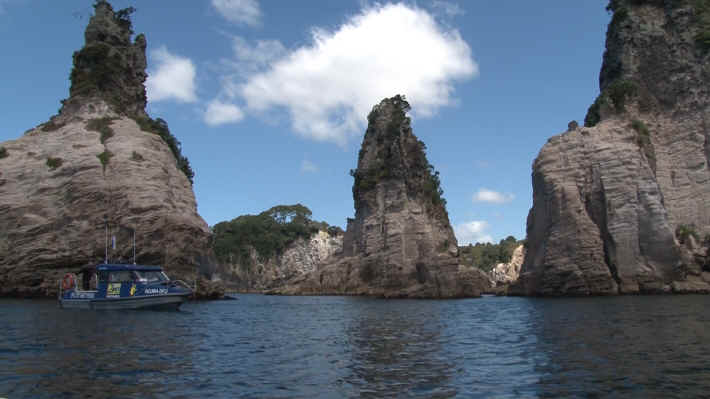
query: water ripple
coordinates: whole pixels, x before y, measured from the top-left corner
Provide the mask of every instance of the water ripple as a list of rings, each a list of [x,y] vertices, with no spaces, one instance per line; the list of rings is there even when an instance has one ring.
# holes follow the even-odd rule
[[[132,398],[155,397],[178,398],[335,398],[418,398],[703,397],[710,391],[710,313],[706,296],[589,298],[569,299],[484,298],[479,300],[419,301],[337,297],[273,297],[243,294],[238,301],[187,303],[180,312],[98,312],[59,310],[53,301],[0,300],[0,311],[8,327],[0,337],[0,397],[67,398]]]

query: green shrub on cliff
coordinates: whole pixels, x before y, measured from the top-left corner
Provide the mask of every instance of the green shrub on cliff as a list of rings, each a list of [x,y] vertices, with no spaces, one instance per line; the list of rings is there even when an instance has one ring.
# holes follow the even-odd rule
[[[51,169],[49,170],[53,170],[59,167],[63,164],[63,160],[61,158],[49,157],[48,157],[46,161],[46,165]]]
[[[613,82],[603,89],[595,101],[589,108],[585,120],[585,127],[592,127],[601,121],[601,112],[602,108],[607,108],[617,113],[623,113],[626,109],[627,101],[634,97],[638,91],[636,84],[629,80],[620,79]]]
[[[100,140],[103,145],[106,140],[114,135],[114,132],[110,125],[116,118],[106,117],[102,118],[96,118],[89,120],[86,124],[86,129],[91,131],[95,131],[100,133]]]
[[[486,272],[492,270],[495,265],[499,263],[507,263],[511,261],[513,251],[524,242],[516,240],[514,236],[510,236],[501,240],[498,244],[486,243],[478,243],[471,245],[459,247],[460,256],[464,264],[476,267]]]
[[[0,159],[6,158],[8,156],[8,152],[6,148],[4,147],[0,147]]]
[[[239,263],[244,266],[250,266],[250,248],[254,248],[260,259],[265,260],[282,253],[287,246],[299,238],[308,239],[313,234],[320,230],[326,230],[332,235],[343,231],[338,228],[330,228],[326,222],[316,222],[311,220],[312,213],[308,208],[300,204],[294,205],[279,205],[257,215],[246,215],[240,216],[230,221],[220,222],[213,227],[213,248],[219,261],[225,263]]]
[[[146,118],[136,118],[135,120],[139,126],[143,131],[156,134],[160,136],[164,142],[168,145],[176,160],[176,166],[183,172],[192,185],[194,178],[194,172],[191,167],[189,161],[181,152],[181,143],[175,136],[171,134],[166,121],[160,118],[153,119],[148,117]]]
[[[376,137],[378,151],[375,162],[368,168],[363,170],[359,169],[350,170],[350,175],[354,178],[353,189],[353,196],[355,203],[355,209],[359,208],[362,194],[374,189],[378,183],[386,180],[399,178],[405,180],[409,193],[420,195],[430,204],[428,210],[435,214],[445,214],[446,201],[443,197],[439,172],[426,160],[426,145],[419,140],[409,141],[399,139],[402,134],[411,131],[410,118],[405,115],[411,108],[405,97],[401,95],[396,95],[375,106],[368,116],[368,135],[376,128],[375,124],[383,109],[389,102],[395,110],[390,114],[383,132],[378,132]],[[363,159],[365,146],[359,152],[358,163]],[[410,158],[406,160],[401,159],[404,153]],[[403,170],[402,163],[410,167]]]
[[[100,161],[104,170],[108,164],[110,159],[113,155],[110,151],[106,150],[100,154],[97,155],[97,157]]]
[[[675,231],[675,234],[681,244],[684,244],[691,235],[697,242],[699,240],[699,236],[694,225],[692,224],[688,225],[682,224],[678,225]]]

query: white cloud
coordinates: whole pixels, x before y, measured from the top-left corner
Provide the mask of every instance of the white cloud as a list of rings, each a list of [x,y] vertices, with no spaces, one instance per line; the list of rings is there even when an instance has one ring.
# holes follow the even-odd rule
[[[236,24],[243,24],[251,26],[256,26],[260,24],[261,16],[261,12],[259,4],[256,0],[212,0],[211,3],[214,8],[227,20]]]
[[[205,122],[210,126],[214,126],[229,123],[235,123],[240,121],[243,119],[244,115],[240,108],[233,104],[221,102],[220,100],[215,99],[208,104],[204,117]]]
[[[165,46],[162,46],[155,50],[151,51],[151,58],[158,66],[149,72],[146,84],[147,88],[147,93],[149,101],[159,101],[171,99],[177,100],[183,102],[193,102],[197,100],[195,82],[196,69],[192,61],[188,58],[178,56],[170,53]]]
[[[448,17],[453,17],[466,14],[462,7],[458,4],[453,2],[441,0],[434,0],[431,5],[437,11],[442,13]]]
[[[251,75],[243,82],[232,82],[232,95],[242,97],[250,112],[265,112],[275,107],[282,107],[288,111],[294,130],[305,137],[317,140],[345,143],[349,137],[361,134],[371,107],[384,98],[399,94],[406,94],[416,116],[431,116],[441,107],[453,104],[454,82],[476,76],[479,68],[472,58],[470,48],[456,30],[446,30],[425,10],[405,4],[388,4],[367,8],[333,32],[320,29],[312,30],[312,44],[296,49],[268,65],[268,69]],[[234,46],[238,57],[252,58],[250,48],[237,41]],[[268,48],[279,50],[278,45],[271,43]]]
[[[505,194],[484,188],[480,188],[476,194],[474,194],[473,201],[476,202],[485,202],[497,204],[501,204],[511,202],[514,198],[514,194]]]
[[[234,36],[232,45],[234,56],[234,60],[223,60],[222,62],[235,72],[238,77],[248,77],[268,67],[270,63],[281,57],[286,53],[286,49],[280,41],[276,40],[258,40],[252,45],[242,37]],[[238,89],[235,88],[230,94],[236,97]]]
[[[493,242],[492,236],[485,231],[489,228],[489,224],[485,221],[472,221],[470,222],[466,222],[455,226],[454,231],[459,245],[474,244],[478,242],[482,243],[489,242]]]
[[[318,172],[319,168],[312,162],[308,160],[303,160],[301,164],[301,172],[304,173],[314,173]]]

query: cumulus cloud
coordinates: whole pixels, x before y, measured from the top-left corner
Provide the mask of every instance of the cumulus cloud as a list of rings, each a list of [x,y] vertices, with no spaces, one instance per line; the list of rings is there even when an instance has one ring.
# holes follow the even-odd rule
[[[484,202],[497,204],[501,204],[511,202],[514,198],[514,194],[505,194],[484,188],[480,188],[473,198],[474,202]]]
[[[147,88],[147,93],[149,101],[160,101],[172,99],[183,102],[193,102],[197,100],[195,92],[196,88],[195,81],[196,69],[192,61],[188,58],[178,56],[169,52],[165,46],[163,46],[150,52],[152,60],[157,66],[149,71],[146,84]]]
[[[208,104],[204,117],[206,123],[211,126],[215,126],[228,123],[236,123],[243,119],[244,115],[240,108],[234,104],[222,102],[222,101],[215,99]]]
[[[448,17],[453,17],[465,14],[465,12],[462,7],[458,4],[453,2],[441,0],[434,0],[431,5],[433,9],[441,13],[442,13]]]
[[[257,40],[253,44],[241,37],[236,36],[232,38],[232,47],[234,55],[234,60],[224,60],[224,62],[233,69],[238,76],[249,76],[258,72],[266,68],[272,62],[281,57],[286,53],[286,49],[280,41],[276,40]]]
[[[301,164],[301,172],[304,173],[315,173],[319,170],[317,166],[312,162],[308,160],[303,160]]]
[[[492,236],[485,231],[489,228],[489,224],[485,221],[470,221],[454,226],[454,231],[459,245],[464,245],[479,243],[493,242]]]
[[[229,21],[236,24],[242,24],[251,26],[255,26],[259,25],[261,18],[261,12],[259,4],[256,0],[212,0],[211,3],[213,7],[217,10],[219,14]]]
[[[453,103],[454,82],[478,75],[478,67],[472,58],[470,49],[457,30],[443,28],[426,10],[406,4],[387,4],[367,8],[334,31],[316,29],[312,30],[312,42],[308,45],[292,50],[260,71],[237,83],[232,82],[232,95],[240,97],[246,104],[248,111],[258,113],[265,112],[275,107],[283,107],[290,116],[294,130],[305,137],[317,140],[345,143],[348,138],[361,133],[371,107],[384,98],[399,94],[406,94],[416,116],[432,116],[439,108]],[[236,40],[235,49],[238,59],[251,59],[252,48]],[[281,49],[274,43],[264,44],[273,54]]]

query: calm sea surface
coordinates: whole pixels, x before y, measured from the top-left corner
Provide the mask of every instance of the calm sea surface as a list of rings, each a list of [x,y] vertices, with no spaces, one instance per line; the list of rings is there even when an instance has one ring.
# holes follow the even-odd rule
[[[481,299],[436,301],[390,300],[342,297],[276,297],[240,294],[237,301],[187,303],[180,312],[125,311],[94,312],[58,309],[54,301],[0,300],[0,398],[135,398],[152,397],[197,398],[276,398],[417,397],[427,398],[622,397],[708,397],[710,393],[710,296],[671,296],[559,299],[487,297]]]

